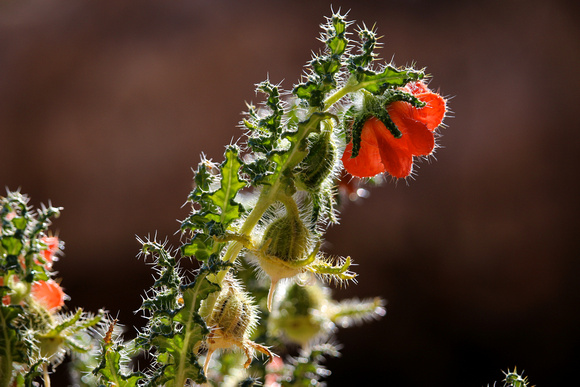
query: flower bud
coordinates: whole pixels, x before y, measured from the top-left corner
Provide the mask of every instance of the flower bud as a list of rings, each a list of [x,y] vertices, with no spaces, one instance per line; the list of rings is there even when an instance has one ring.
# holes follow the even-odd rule
[[[331,133],[329,130],[321,133],[314,133],[309,136],[309,145],[308,154],[302,162],[298,166],[297,183],[299,188],[312,192],[318,191],[321,187],[324,181],[332,172],[335,162],[335,158],[337,154],[334,142],[332,140]]]
[[[50,332],[47,334],[39,334],[35,337],[38,340],[39,352],[41,356],[50,359],[57,356],[63,352],[63,346],[66,340],[62,336],[57,333]]]
[[[207,375],[208,366],[214,351],[218,349],[229,349],[233,347],[237,347],[243,350],[247,358],[245,365],[246,369],[250,364],[252,359],[251,349],[257,350],[269,356],[271,360],[273,355],[267,348],[248,339],[256,325],[257,317],[257,309],[248,293],[244,291],[238,281],[229,273],[223,281],[221,290],[215,301],[213,309],[207,318],[206,323],[211,331],[206,340],[206,344],[208,351],[204,366],[204,371]]]
[[[279,280],[292,277],[301,272],[302,268],[309,260],[308,247],[310,236],[310,232],[297,213],[290,210],[287,214],[273,221],[267,228],[264,235],[260,255],[258,256],[260,267],[271,278],[271,284],[267,302],[268,310],[271,310],[272,300],[275,288]]]
[[[265,253],[287,262],[294,262],[303,259],[307,252],[310,233],[308,229],[299,217],[289,212],[288,214],[276,220],[269,225],[265,232],[263,239],[264,243],[263,246],[267,246]]]
[[[17,276],[11,276],[7,282],[9,287],[11,288],[11,292],[5,297],[4,304],[15,304],[13,305],[19,304],[23,301],[30,291],[31,283],[24,282],[19,280]],[[0,285],[2,285],[4,281],[0,281]]]
[[[279,293],[272,313],[270,317],[270,329],[273,329],[274,334],[278,333],[288,340],[295,343],[305,346],[311,341],[325,336],[333,330],[334,325],[327,315],[323,312],[326,308],[329,302],[329,296],[325,289],[318,285],[304,286],[294,283],[292,283]]]

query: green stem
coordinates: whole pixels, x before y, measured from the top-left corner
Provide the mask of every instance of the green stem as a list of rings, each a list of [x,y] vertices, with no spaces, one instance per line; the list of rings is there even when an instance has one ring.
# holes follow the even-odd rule
[[[0,311],[0,316],[2,327],[2,333],[4,337],[5,349],[4,347],[5,355],[0,357],[1,366],[0,373],[0,387],[8,387],[12,378],[12,364],[11,343],[10,339],[8,335],[8,328],[5,320],[3,311]]]
[[[180,359],[175,377],[175,381],[174,386],[177,387],[185,386],[186,377],[185,376],[185,364],[187,357],[185,353],[180,354]],[[184,348],[188,348],[187,347],[191,338],[191,330],[186,328],[186,332],[184,338]],[[188,328],[190,324],[190,321],[188,321]]]
[[[43,366],[43,373],[44,383],[44,387],[51,387],[51,382],[50,377],[48,371],[48,365],[46,362]]]
[[[206,274],[201,274],[196,280],[195,289],[191,304],[187,314],[188,318],[184,325],[185,334],[182,348],[184,348],[186,352],[190,346],[190,342],[192,339],[192,325],[197,324],[193,321],[194,317],[194,311],[193,309],[197,302],[197,295],[202,282]],[[187,353],[183,352],[180,356],[179,362],[175,376],[174,382],[174,387],[180,387],[185,386],[186,379],[186,363],[188,358]]]
[[[365,86],[357,81],[356,81],[355,77],[351,76],[347,82],[345,86],[344,86],[326,99],[324,103],[323,111],[327,111],[337,102],[348,94],[358,90]]]
[[[299,151],[298,147],[300,143],[310,132],[311,127],[305,126],[302,130],[301,138],[296,142],[290,151],[290,153],[284,164],[280,169],[281,173],[271,186],[263,188],[255,206],[246,219],[240,229],[239,233],[245,236],[249,236],[265,212],[271,205],[282,197],[288,198],[286,195],[280,192],[282,186],[281,179],[283,171],[287,170],[293,163],[297,163],[301,160],[296,160]],[[357,82],[355,78],[351,77],[345,85],[325,100],[322,111],[326,112],[335,104],[348,94],[358,90],[363,86]],[[241,243],[234,240],[228,247],[224,256],[223,261],[233,263],[244,246]],[[215,276],[211,276],[210,279],[214,280],[220,285],[228,271],[224,270],[219,273]],[[309,118],[318,110],[316,109],[310,109],[308,116]],[[207,305],[209,310],[213,310],[213,305]],[[210,304],[216,303],[212,301],[208,300]]]

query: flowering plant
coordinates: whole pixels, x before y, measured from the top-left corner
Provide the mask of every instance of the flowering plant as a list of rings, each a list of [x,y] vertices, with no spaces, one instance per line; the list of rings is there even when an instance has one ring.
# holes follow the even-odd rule
[[[357,200],[353,185],[380,181],[385,174],[397,179],[412,176],[414,160],[431,155],[436,147],[436,137],[448,110],[446,99],[428,88],[424,70],[375,64],[376,30],[362,27],[357,30],[358,42],[351,42],[347,29],[351,25],[342,14],[333,14],[322,27],[323,52],[313,57],[303,80],[287,93],[267,80],[257,85],[257,91],[265,95],[265,103],[259,107],[250,104],[241,126],[246,134],[237,142],[227,146],[221,165],[203,158],[195,170],[194,187],[187,199],[192,211],[181,223],[182,243],[176,250],[155,239],[141,238],[141,256],[152,261],[156,273],[155,282],[145,294],[141,309],[148,321],[134,340],[123,341],[116,323],[104,310],[93,316],[80,310],[70,314],[62,310],[67,296],[54,278],[53,264],[64,244],[48,232],[51,217],[58,215],[61,209],[49,206],[33,213],[24,194],[10,192],[1,200],[0,257],[0,387],[32,385],[38,378],[50,385],[49,371],[60,363],[65,353],[72,353],[79,385],[150,386],[181,386],[197,384],[290,386],[319,385],[329,371],[320,365],[325,357],[339,355],[333,336],[335,331],[385,315],[383,299],[333,301],[329,284],[345,285],[356,280],[351,257],[332,257],[322,252],[326,227],[338,223],[338,209],[349,200]],[[142,370],[133,369],[129,360],[142,353],[148,354],[148,366]],[[186,270],[181,260],[190,260],[199,264],[193,273]],[[254,360],[255,353],[269,361]],[[354,258],[364,265],[364,256]]]

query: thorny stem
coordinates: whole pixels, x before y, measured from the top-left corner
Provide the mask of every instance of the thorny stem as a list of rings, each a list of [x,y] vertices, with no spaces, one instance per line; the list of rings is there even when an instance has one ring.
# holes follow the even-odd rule
[[[293,198],[280,191],[283,187],[281,176],[283,172],[297,164],[301,160],[297,160],[298,149],[301,141],[310,134],[311,129],[307,124],[302,129],[301,137],[296,142],[290,151],[287,159],[280,169],[280,173],[272,185],[263,188],[255,206],[251,211],[239,230],[239,234],[248,238],[262,217],[265,212],[271,205],[277,201],[282,201],[288,211],[298,211],[296,204]],[[307,117],[311,118],[316,111],[327,112],[338,102],[347,95],[363,88],[366,84],[358,82],[354,76],[351,76],[345,85],[325,100],[321,110],[311,108],[308,112]],[[229,263],[233,263],[244,246],[240,241],[232,241],[224,254],[223,261]],[[202,307],[203,311],[199,310],[201,314],[212,311],[217,300],[217,296],[210,295],[206,300],[206,305]],[[221,285],[228,271],[223,269],[217,275],[209,274],[208,279],[212,280]]]
[[[198,277],[196,282],[194,295],[191,304],[190,310],[186,314],[188,318],[184,325],[185,336],[183,342],[183,348],[189,348],[189,344],[192,339],[191,334],[191,325],[194,324],[193,320],[194,316],[193,309],[196,304],[197,296],[198,291],[203,279],[202,275],[205,276],[205,274],[203,274]],[[182,353],[180,357],[179,363],[177,368],[174,386],[184,386],[186,381],[186,363],[188,358],[185,353]]]
[[[269,187],[265,187],[262,191],[258,199],[257,203],[248,216],[240,229],[239,233],[248,237],[261,218],[264,213],[275,201],[280,200],[282,194],[280,190],[282,183],[279,175],[277,180]],[[333,94],[327,98],[324,104],[323,112],[327,112],[335,104],[348,94],[358,90],[364,86],[356,81],[355,77],[351,77],[347,83]],[[234,240],[227,249],[223,261],[233,263],[244,246],[241,243]],[[295,156],[298,151],[299,140],[292,149],[288,158],[280,170],[284,172],[294,161]],[[215,278],[220,285],[228,271],[222,271]],[[304,128],[302,136],[308,135],[309,131]],[[312,109],[307,116],[311,117],[315,110],[316,109]],[[289,200],[294,200],[290,197]],[[289,201],[286,198],[285,202]]]

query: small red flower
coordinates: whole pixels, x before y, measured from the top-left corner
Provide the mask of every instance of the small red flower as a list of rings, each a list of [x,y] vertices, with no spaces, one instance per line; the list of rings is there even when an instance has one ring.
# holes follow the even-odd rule
[[[371,117],[364,123],[361,134],[361,145],[358,155],[352,159],[352,140],[347,146],[342,158],[344,167],[351,175],[359,177],[371,177],[381,173],[386,172],[397,178],[405,178],[411,174],[413,163],[413,156],[426,156],[431,154],[435,146],[434,131],[441,123],[445,115],[446,109],[446,102],[444,98],[433,92],[423,82],[412,82],[399,90],[412,94],[427,105],[421,108],[414,107],[410,103],[402,101],[396,101],[385,106],[392,121],[402,133],[401,138],[395,138],[383,123],[375,117]]]
[[[48,247],[40,252],[42,256],[46,262],[46,267],[48,270],[52,269],[52,263],[57,260],[55,255],[59,250],[59,237],[42,237],[41,240]]]
[[[58,283],[53,280],[46,281],[37,281],[32,284],[31,293],[32,297],[40,304],[50,311],[55,310],[63,306],[65,300],[67,296],[66,295]]]

